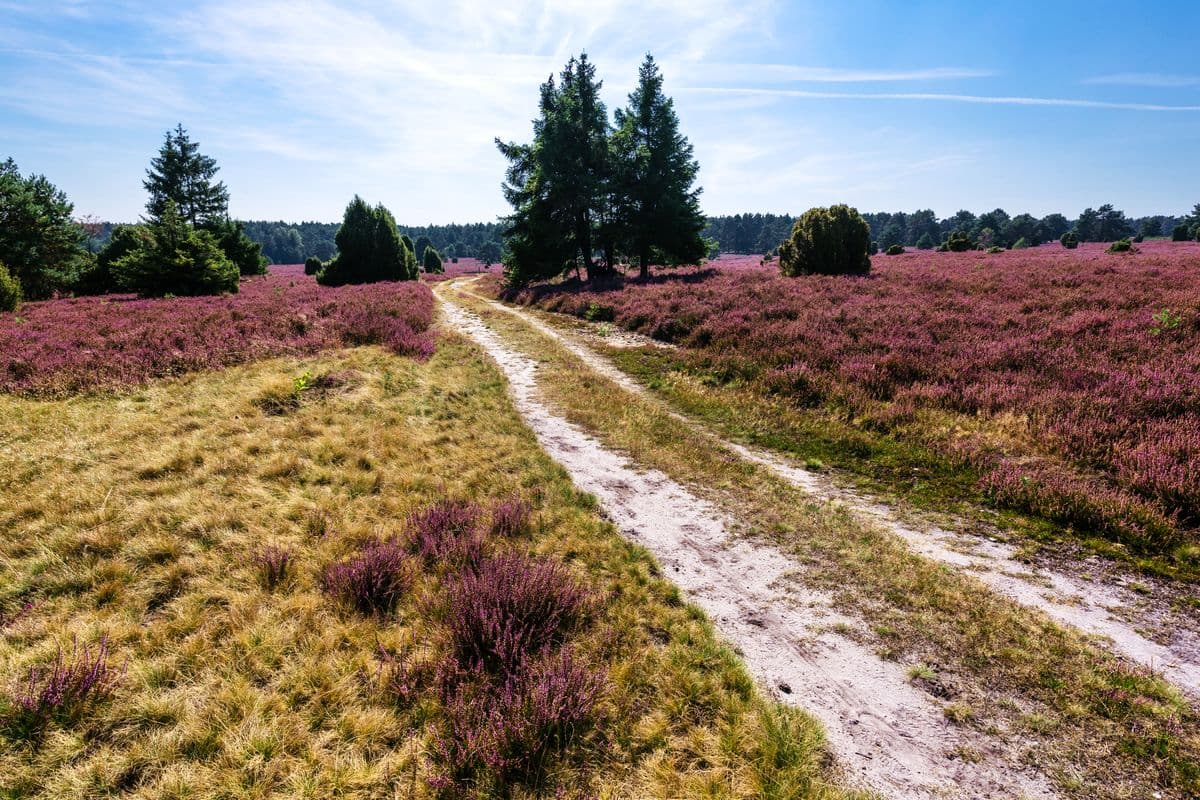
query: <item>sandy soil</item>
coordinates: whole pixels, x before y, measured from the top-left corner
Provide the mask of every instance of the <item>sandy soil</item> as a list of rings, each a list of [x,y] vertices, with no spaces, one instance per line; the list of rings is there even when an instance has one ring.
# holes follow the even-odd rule
[[[454,303],[450,292],[440,292],[445,323],[479,343],[507,377],[515,404],[545,450],[568,470],[578,487],[595,495],[610,520],[629,538],[656,555],[666,573],[712,620],[758,680],[782,701],[799,704],[824,724],[832,749],[853,780],[886,796],[898,798],[1053,798],[1048,779],[1022,763],[1025,752],[1037,744],[1015,738],[990,737],[948,722],[939,703],[909,682],[901,666],[886,662],[836,629],[840,624],[851,628],[861,624],[838,614],[827,595],[803,587],[804,567],[773,547],[732,537],[732,523],[721,512],[656,470],[640,469],[549,409],[540,399],[537,384],[538,363],[510,349],[480,318]]]
[[[1039,609],[1055,620],[1096,637],[1113,652],[1156,671],[1191,696],[1200,699],[1200,616],[1172,604],[1173,591],[1169,586],[1145,577],[1125,574],[1117,567],[1092,558],[1087,564],[1075,563],[1070,573],[1047,562],[1032,564],[1018,559],[1016,548],[999,540],[960,531],[925,520],[915,523],[905,520],[884,503],[833,483],[825,476],[800,467],[775,454],[721,439],[706,429],[701,430],[741,457],[760,465],[808,493],[828,501],[840,503],[866,521],[881,526],[903,539],[917,554],[969,572],[994,591],[1025,606]],[[627,390],[656,402],[643,387],[594,350],[566,336],[529,313],[474,294],[490,306],[520,317],[545,335],[555,338],[593,369]],[[697,423],[673,411],[671,415],[697,429]]]

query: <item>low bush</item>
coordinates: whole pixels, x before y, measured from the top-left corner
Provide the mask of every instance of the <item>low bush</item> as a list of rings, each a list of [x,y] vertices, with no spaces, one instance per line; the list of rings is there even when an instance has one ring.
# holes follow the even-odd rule
[[[987,254],[998,254],[1004,252],[1004,248],[997,246],[990,246],[986,251]]]
[[[886,255],[893,256],[903,254],[906,252],[904,246],[897,244],[889,246],[886,252]]]
[[[278,546],[267,546],[257,551],[252,558],[252,562],[257,567],[261,584],[269,590],[274,590],[283,584],[289,576],[294,558],[294,554],[290,549]]]
[[[1106,249],[1106,252],[1111,253],[1128,253],[1134,250],[1131,240],[1127,238],[1123,238],[1115,241]]]
[[[1132,238],[1132,242],[1135,244],[1141,244],[1144,240],[1144,235],[1140,233]]]
[[[4,264],[0,262],[0,312],[15,312],[19,307],[22,301],[22,291],[19,281],[12,275]]]
[[[321,578],[321,586],[324,592],[365,615],[382,615],[392,612],[411,585],[411,572],[402,549],[393,542],[374,541],[365,545],[354,555],[344,561],[331,564],[326,567]]]
[[[1067,249],[1076,249],[1079,244],[1079,237],[1073,232],[1069,231],[1060,236],[1060,244]]]
[[[1190,230],[1186,224],[1181,224],[1173,227],[1171,238],[1174,242],[1188,241],[1190,238]]]
[[[916,243],[917,250],[932,250],[937,244],[933,237],[928,232],[924,232],[918,239]]]
[[[320,272],[323,266],[321,259],[315,256],[308,256],[304,262],[304,274],[310,276],[315,276]]]
[[[589,595],[563,565],[535,560],[523,555],[510,553],[488,559],[459,576],[446,590],[446,622],[453,652],[460,663],[467,669],[481,669],[492,674],[510,675],[519,673],[527,662],[539,656],[549,645],[561,643],[566,632],[583,620],[592,605]]]
[[[546,654],[523,669],[496,682],[477,670],[460,671],[455,665],[444,665],[438,688],[446,719],[430,741],[441,770],[432,780],[434,789],[456,793],[469,787],[475,797],[509,796],[509,785],[514,782],[535,783],[547,765],[548,758],[588,731],[595,721],[598,704],[608,683],[603,670],[580,659],[570,648]]]
[[[68,718],[77,714],[88,704],[108,698],[125,673],[125,666],[115,667],[110,661],[110,652],[106,635],[92,648],[81,646],[74,639],[69,655],[59,648],[55,660],[47,667],[32,667],[26,680],[13,695],[6,699],[0,709],[0,721],[11,737],[28,739],[39,737],[50,721],[56,717]]]
[[[490,536],[507,540],[528,532],[533,512],[532,504],[527,500],[519,495],[513,495],[494,504],[490,512]]]
[[[1021,237],[1012,245],[1012,249],[1028,249],[1031,245],[1025,237]]]
[[[948,237],[945,244],[948,250],[952,252],[964,252],[975,249],[975,243],[969,234],[964,231],[954,231]]]
[[[478,563],[483,556],[484,544],[479,522],[483,512],[476,503],[458,500],[443,500],[410,516],[406,523],[408,549],[429,565],[444,565],[453,569]]]
[[[781,244],[778,251],[780,274],[789,277],[810,274],[835,275],[867,275],[871,265],[869,253],[871,238],[869,225],[856,209],[843,204],[825,208],[813,208],[803,214],[794,224],[790,237]]]

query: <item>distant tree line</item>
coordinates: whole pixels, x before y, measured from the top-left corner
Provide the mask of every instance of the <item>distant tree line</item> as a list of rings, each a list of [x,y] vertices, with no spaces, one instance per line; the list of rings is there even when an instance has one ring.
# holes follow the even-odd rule
[[[326,262],[337,253],[336,234],[342,223],[264,221],[245,221],[246,235],[262,246],[263,255],[273,264],[292,264],[301,263],[311,256]],[[501,245],[501,225],[495,222],[485,223],[414,226],[399,225],[397,230],[419,244],[430,246],[444,259],[471,258],[486,259],[489,244],[499,249]],[[499,261],[498,253],[492,260]],[[417,254],[423,254],[423,247]]]
[[[1111,205],[1085,209],[1075,220],[1056,213],[1039,218],[1026,214],[1011,216],[1002,209],[976,214],[963,210],[950,217],[939,219],[933,211],[867,213],[862,215],[869,225],[872,241],[878,249],[884,251],[895,246],[931,249],[960,242],[969,242],[971,248],[1030,246],[1057,240],[1072,231],[1081,242],[1109,242],[1141,236],[1146,238],[1169,237],[1179,240],[1193,240],[1200,236],[1200,207],[1199,203],[1189,216],[1178,217],[1159,215],[1131,219]],[[717,242],[721,251],[735,253],[771,253],[790,236],[796,218],[787,215],[749,214],[709,217],[703,235]]]

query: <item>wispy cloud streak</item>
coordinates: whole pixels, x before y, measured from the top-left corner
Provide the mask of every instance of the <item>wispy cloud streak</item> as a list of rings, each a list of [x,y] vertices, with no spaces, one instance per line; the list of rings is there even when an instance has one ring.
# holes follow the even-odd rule
[[[834,99],[849,100],[950,102],[989,105],[1031,106],[1099,109],[1156,112],[1178,112],[1191,113],[1200,112],[1200,105],[1173,105],[1105,101],[1095,100],[1012,96],[994,96],[944,93],[886,92],[844,92],[744,87],[693,87],[680,88],[679,93],[716,94],[731,94],[818,99]]]

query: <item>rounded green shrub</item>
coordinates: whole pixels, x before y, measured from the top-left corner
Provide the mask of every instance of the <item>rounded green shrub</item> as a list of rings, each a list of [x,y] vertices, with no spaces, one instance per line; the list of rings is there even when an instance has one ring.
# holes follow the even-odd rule
[[[1107,248],[1106,252],[1111,253],[1127,253],[1133,250],[1132,242],[1128,238],[1124,238],[1115,241]]]
[[[1187,224],[1181,224],[1173,228],[1171,237],[1173,242],[1189,241],[1189,230]]]
[[[904,246],[899,244],[894,244],[887,248],[886,255],[893,256],[903,254],[906,252]]]
[[[927,231],[918,238],[916,245],[917,249],[922,250],[930,250],[935,247],[936,243],[932,236]]]
[[[422,261],[422,267],[424,272],[434,274],[440,274],[444,273],[443,260],[437,251],[429,244],[423,252]]]
[[[790,237],[781,244],[779,250],[779,268],[782,275],[790,277],[807,274],[844,275],[867,275],[870,270],[870,228],[858,211],[843,203],[826,208],[813,208],[806,212],[795,223]]]
[[[12,275],[4,264],[0,262],[0,312],[15,312],[19,307],[23,299],[21,287],[19,281]]]
[[[322,269],[323,263],[320,258],[313,256],[308,256],[304,262],[304,271],[305,275],[314,276]]]
[[[1061,236],[1060,243],[1065,249],[1076,249],[1079,244],[1079,238],[1074,232],[1068,231]]]
[[[950,234],[945,244],[949,251],[956,252],[965,252],[975,248],[975,243],[969,234],[964,231],[955,231]]]

